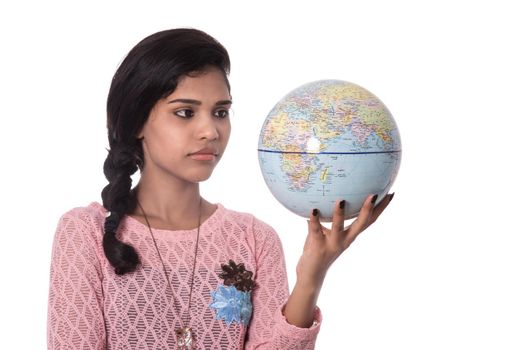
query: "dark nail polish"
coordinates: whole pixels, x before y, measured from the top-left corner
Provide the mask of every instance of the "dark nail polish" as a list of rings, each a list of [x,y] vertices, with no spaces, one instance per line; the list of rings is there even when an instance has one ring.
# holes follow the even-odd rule
[[[389,201],[391,201],[393,198],[395,193],[391,194]]]
[[[378,197],[378,194],[375,194],[372,199],[371,202],[372,204],[376,204],[375,203]]]
[[[313,209],[313,216],[317,216],[318,214],[318,209],[314,208],[316,209]]]
[[[342,200],[339,204],[339,208],[342,209],[344,209],[345,205],[345,200]]]

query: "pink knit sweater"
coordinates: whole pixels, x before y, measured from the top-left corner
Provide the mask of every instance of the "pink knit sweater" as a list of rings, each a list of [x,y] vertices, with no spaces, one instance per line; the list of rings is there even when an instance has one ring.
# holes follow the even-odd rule
[[[195,331],[197,349],[313,349],[322,318],[320,310],[316,309],[314,325],[309,328],[299,328],[288,323],[281,312],[289,295],[284,257],[281,242],[275,231],[268,225],[249,214],[232,211],[218,204],[218,208],[201,226],[191,305],[188,311],[189,290],[196,238],[196,230],[170,230],[152,229],[175,293],[174,301],[148,227],[130,216],[123,217],[118,230],[118,238],[136,248],[141,262],[136,271],[121,276],[117,275],[105,256],[102,248],[103,226],[107,211],[100,203],[94,201],[86,207],[73,208],[64,214],[59,220],[54,238],[51,261],[48,312],[47,340],[49,349],[175,349],[175,331],[190,314],[189,326]],[[252,272],[255,285],[250,292],[225,283],[225,279],[219,276],[230,259]]]

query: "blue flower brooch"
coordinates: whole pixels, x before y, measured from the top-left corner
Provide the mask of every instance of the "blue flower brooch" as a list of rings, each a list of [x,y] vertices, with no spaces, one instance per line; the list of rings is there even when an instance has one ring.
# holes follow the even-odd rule
[[[229,264],[221,264],[222,271],[218,276],[224,280],[224,284],[218,286],[217,290],[210,292],[213,300],[209,307],[216,309],[216,320],[224,319],[229,327],[233,321],[248,326],[252,313],[251,292],[254,286],[254,282],[252,279],[253,273],[245,269],[244,263],[236,264],[233,260],[229,260]]]

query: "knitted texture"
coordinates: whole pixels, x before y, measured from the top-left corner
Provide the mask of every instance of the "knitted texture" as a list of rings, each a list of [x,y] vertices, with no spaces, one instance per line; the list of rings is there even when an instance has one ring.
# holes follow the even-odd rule
[[[151,228],[175,293],[173,297],[150,233],[148,227],[131,216],[124,216],[117,231],[117,237],[137,249],[141,262],[136,271],[121,276],[116,274],[104,254],[102,245],[103,227],[107,211],[100,203],[93,202],[87,206],[74,208],[63,214],[58,223],[53,242],[49,287],[47,337],[48,349],[175,349],[176,331],[186,319],[195,333],[197,349],[313,349],[322,319],[321,311],[316,307],[314,324],[309,328],[300,328],[287,323],[282,311],[289,296],[289,291],[282,245],[278,235],[270,226],[251,215],[230,210],[218,204],[214,213],[201,225],[191,304],[188,311],[190,284],[197,230],[166,230]],[[251,292],[237,291],[234,286],[224,286],[224,279],[219,277],[223,266],[231,260],[252,272],[255,285]],[[248,299],[235,299],[221,293],[227,289],[233,291],[232,295],[244,295]],[[242,316],[251,315],[246,323],[234,316],[237,310],[242,310]]]

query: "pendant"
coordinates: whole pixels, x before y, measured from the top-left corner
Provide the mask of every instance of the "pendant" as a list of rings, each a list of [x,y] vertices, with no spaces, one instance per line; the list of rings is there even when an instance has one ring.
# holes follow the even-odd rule
[[[177,345],[176,349],[181,350],[194,350],[194,337],[192,329],[189,327],[184,327],[176,330],[177,341]]]

